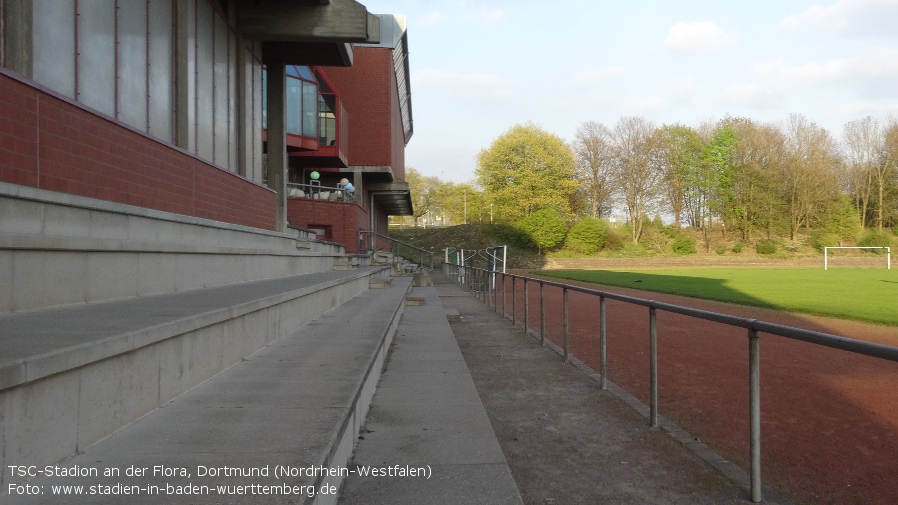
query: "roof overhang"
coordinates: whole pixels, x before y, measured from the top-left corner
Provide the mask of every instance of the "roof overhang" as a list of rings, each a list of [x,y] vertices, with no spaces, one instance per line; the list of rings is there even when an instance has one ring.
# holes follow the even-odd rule
[[[245,39],[262,41],[263,60],[292,64],[334,66],[348,66],[352,64],[352,43],[379,43],[381,29],[380,18],[369,13],[364,5],[352,0],[239,0],[237,6],[237,29]]]
[[[398,181],[371,183],[366,184],[366,189],[372,196],[375,202],[389,215],[403,215],[401,216],[413,215],[413,205],[411,200],[410,187],[406,181]]]

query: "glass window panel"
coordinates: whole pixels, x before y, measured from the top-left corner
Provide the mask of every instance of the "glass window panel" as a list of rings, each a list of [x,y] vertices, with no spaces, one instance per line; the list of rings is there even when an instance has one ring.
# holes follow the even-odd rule
[[[174,109],[172,101],[173,97],[172,52],[173,37],[172,30],[172,3],[167,0],[151,0],[149,6],[149,131],[153,136],[169,142],[173,141],[173,135]]]
[[[229,150],[228,121],[229,77],[228,73],[229,31],[225,22],[217,14],[213,17],[214,29],[214,82],[213,86],[214,100],[214,162],[221,167],[229,166],[228,158]]]
[[[78,0],[78,74],[77,99],[86,105],[111,116],[115,115],[115,0]]]
[[[75,95],[75,12],[74,0],[34,0],[32,5],[33,21],[33,71],[32,76],[35,81],[73,99]]]
[[[243,161],[245,171],[244,175],[253,181],[253,173],[252,169],[254,148],[253,137],[254,132],[253,129],[255,112],[253,108],[254,102],[253,55],[248,45],[243,45],[239,48],[242,52],[241,84],[243,91],[241,98],[244,116],[237,119],[243,121],[242,142],[244,149],[240,155]]]
[[[213,96],[214,78],[213,69],[214,60],[213,47],[213,32],[214,14],[211,5],[205,1],[197,1],[197,58],[196,65],[197,121],[197,155],[209,161],[214,161],[214,144],[213,113],[214,107]]]
[[[302,135],[302,81],[295,78],[286,77],[286,92],[287,96],[286,100],[287,114],[287,133],[298,135]]]
[[[263,149],[262,142],[263,116],[262,111],[265,103],[263,96],[265,89],[262,79],[263,73],[261,62],[257,60],[253,60],[253,81],[254,95],[253,113],[254,119],[252,133],[254,142],[253,155],[253,164],[255,172],[253,180],[260,183],[262,182],[262,153]]]
[[[332,145],[336,140],[336,126],[335,99],[335,95],[326,95],[320,94],[319,99],[319,141],[321,145]]]
[[[262,128],[267,130],[267,103],[268,105],[267,96],[267,72],[263,69],[260,78],[261,91],[262,121]]]
[[[287,65],[285,68],[285,73],[289,76],[300,77],[300,73],[295,65]]]
[[[147,131],[147,17],[145,0],[119,0],[118,18],[118,59],[119,63],[118,74],[118,112],[120,120],[142,131]]]
[[[299,76],[305,80],[316,81],[315,77],[309,67],[305,66],[297,66],[296,68]]]
[[[194,153],[198,153],[196,124],[197,110],[197,84],[196,80],[197,58],[196,35],[196,0],[186,0],[186,25],[184,29],[186,33],[186,59],[186,109],[187,151]],[[173,95],[173,100],[178,100],[177,95]],[[177,83],[180,88],[184,83]]]
[[[229,97],[228,101],[229,105],[228,124],[229,150],[229,169],[234,172],[238,172],[238,116],[239,92],[237,84],[237,75],[238,65],[237,54],[240,49],[235,35],[228,30],[229,40],[229,60],[228,65],[229,87]]]
[[[302,92],[303,90],[303,136],[314,138],[318,136],[318,100],[317,85],[310,82],[303,81]]]

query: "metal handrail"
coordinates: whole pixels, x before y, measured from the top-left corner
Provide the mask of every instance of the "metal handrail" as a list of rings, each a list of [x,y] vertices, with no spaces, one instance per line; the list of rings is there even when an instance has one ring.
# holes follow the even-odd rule
[[[390,242],[390,250],[395,259],[400,257],[412,260],[418,259],[417,264],[430,270],[434,270],[434,252],[426,250],[414,245],[374,231],[364,230],[360,230],[358,233],[359,251],[374,252],[378,250],[373,244],[375,237]],[[410,258],[402,254],[403,252],[400,248],[400,246],[410,249],[410,253],[417,253],[417,258]],[[369,235],[370,242],[365,240],[364,235]]]
[[[599,329],[600,349],[600,389],[607,389],[606,346],[607,342],[606,321],[606,298],[649,308],[650,407],[649,422],[652,427],[658,427],[658,391],[657,310],[669,312],[746,329],[749,347],[750,495],[753,502],[762,502],[761,465],[760,383],[760,333],[766,333],[868,356],[898,362],[898,347],[863,341],[817,331],[802,329],[764,321],[687,307],[595,289],[521,275],[490,271],[473,267],[464,267],[457,279],[470,290],[479,294],[484,302],[498,310],[498,290],[489,283],[490,276],[501,275],[502,295],[502,315],[507,318],[506,277],[512,278],[512,323],[517,324],[515,312],[515,285],[518,278],[524,281],[524,332],[529,334],[529,298],[528,283],[538,283],[540,287],[540,323],[539,334],[540,342],[544,343],[546,337],[544,291],[545,285],[563,289],[563,358],[566,363],[570,356],[570,344],[568,318],[568,292],[572,291],[600,297],[600,325]]]
[[[354,190],[347,190],[343,187],[339,186],[334,187],[330,186],[323,186],[315,184],[291,183],[286,183],[288,190],[288,196],[295,197],[345,202],[355,202]],[[321,197],[326,194],[325,198]]]

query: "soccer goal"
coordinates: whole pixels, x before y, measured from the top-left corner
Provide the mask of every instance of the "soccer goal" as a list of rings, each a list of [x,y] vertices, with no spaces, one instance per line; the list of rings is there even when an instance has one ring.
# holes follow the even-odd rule
[[[880,249],[885,250],[886,262],[887,269],[891,269],[891,258],[890,247],[879,246],[877,247],[870,246],[866,247],[856,246],[858,247],[840,246],[835,246],[831,247],[824,247],[824,270],[827,270],[829,266],[829,262],[830,250],[875,250]]]

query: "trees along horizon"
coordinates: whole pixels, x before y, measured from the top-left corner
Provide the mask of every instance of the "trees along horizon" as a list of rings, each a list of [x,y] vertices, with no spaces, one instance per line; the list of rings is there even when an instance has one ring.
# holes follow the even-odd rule
[[[570,144],[532,122],[512,126],[477,155],[476,180],[469,184],[456,184],[408,177],[413,190],[429,193],[415,198],[416,216],[435,211],[446,225],[467,222],[494,222],[514,225],[540,209],[554,208],[568,227],[581,217],[608,218],[614,210],[625,212],[631,239],[636,244],[643,238],[643,225],[659,213],[673,219],[673,228],[688,225],[707,232],[712,228],[748,241],[762,237],[781,237],[796,244],[804,242],[806,237],[832,245],[862,241],[859,233],[870,228],[881,237],[889,227],[898,232],[898,117],[883,122],[867,117],[846,124],[840,138],[803,116],[795,114],[780,123],[761,123],[748,118],[728,116],[719,121],[692,127],[677,123],[658,126],[642,117],[621,117],[612,128],[595,121],[582,122]]]
[[[571,223],[575,216],[576,193],[580,185],[575,176],[574,156],[570,146],[559,137],[544,130],[534,122],[516,125],[495,139],[489,147],[481,150],[477,156],[476,179],[486,198],[494,207],[495,221],[512,225],[540,209],[555,209],[565,223]]]

